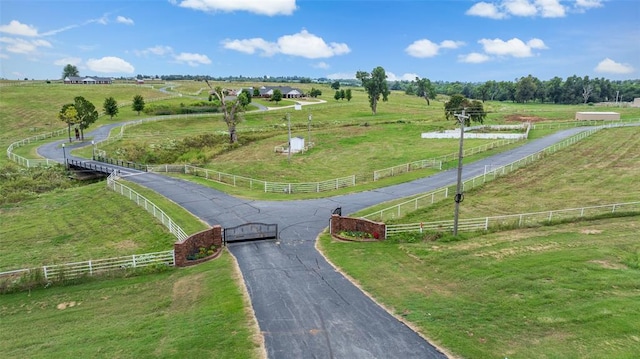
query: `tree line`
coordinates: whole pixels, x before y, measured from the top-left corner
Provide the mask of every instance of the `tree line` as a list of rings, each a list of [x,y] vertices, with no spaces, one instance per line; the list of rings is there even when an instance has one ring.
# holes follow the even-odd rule
[[[557,77],[543,81],[531,75],[511,81],[489,81],[481,83],[446,82],[436,81],[431,83],[431,88],[435,93],[449,96],[457,94],[461,94],[468,98],[483,101],[508,101],[520,103],[535,102],[561,104],[571,104],[609,102],[628,102],[640,96],[640,80],[628,80],[614,81],[603,78],[589,78],[589,76],[580,77],[575,75],[564,79]],[[400,90],[406,93],[419,95],[421,90],[419,81],[394,81],[391,86],[391,90]]]

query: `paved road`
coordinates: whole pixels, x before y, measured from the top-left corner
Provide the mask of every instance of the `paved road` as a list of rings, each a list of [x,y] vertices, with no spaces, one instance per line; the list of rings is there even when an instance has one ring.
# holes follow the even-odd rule
[[[444,354],[371,300],[330,265],[315,248],[315,238],[327,226],[332,210],[341,206],[344,214],[352,213],[384,201],[429,191],[454,183],[456,179],[456,170],[451,170],[407,183],[364,192],[313,200],[277,201],[261,201],[235,198],[224,193],[189,182],[160,175],[123,169],[122,173],[130,180],[154,190],[172,200],[209,224],[230,227],[250,222],[278,223],[280,240],[230,244],[229,249],[238,261],[266,346],[269,358],[445,358]],[[485,165],[501,166],[523,158],[565,138],[588,129],[583,127],[565,130],[544,138],[532,141],[520,147],[465,166],[462,177],[470,178],[484,172]],[[43,157],[62,159],[61,151],[54,142],[37,150]],[[90,133],[98,140],[101,133]]]

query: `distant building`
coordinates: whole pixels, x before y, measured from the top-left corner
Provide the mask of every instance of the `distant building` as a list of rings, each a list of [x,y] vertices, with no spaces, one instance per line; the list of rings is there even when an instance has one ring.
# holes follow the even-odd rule
[[[260,97],[267,98],[272,97],[274,89],[279,89],[284,97],[282,98],[299,98],[303,96],[303,92],[299,89],[286,86],[267,87],[263,86],[263,87],[259,88]]]
[[[92,76],[88,77],[81,77],[67,76],[64,80],[65,85],[66,84],[112,84],[113,81],[112,78],[108,78]]]
[[[582,121],[589,120],[620,120],[620,113],[614,112],[577,112],[574,120],[584,120]]]

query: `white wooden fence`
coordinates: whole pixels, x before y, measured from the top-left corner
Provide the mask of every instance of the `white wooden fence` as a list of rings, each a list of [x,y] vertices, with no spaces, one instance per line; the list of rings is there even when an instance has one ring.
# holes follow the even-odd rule
[[[112,271],[127,269],[147,267],[153,265],[160,265],[175,266],[175,254],[173,250],[168,251],[140,254],[111,258],[53,265],[47,265],[40,267],[16,270],[4,272],[0,272],[0,280],[19,280],[21,276],[30,275],[35,271],[40,271],[36,277],[44,278],[45,281],[58,281],[102,274]]]
[[[147,166],[148,172],[168,172],[189,174],[195,176],[237,187],[242,187],[252,189],[258,189],[265,192],[278,193],[304,193],[321,192],[333,190],[345,187],[355,186],[356,182],[355,175],[323,181],[303,183],[290,183],[272,182],[245,177],[189,165],[159,165],[155,166]]]
[[[117,181],[117,177],[113,171],[107,178],[107,186],[115,192],[120,194],[135,202],[138,206],[142,207],[150,213],[156,218],[181,242],[185,240],[188,236],[179,225],[178,225],[163,211],[150,201],[132,189],[118,182]]]
[[[498,177],[512,172],[520,168],[538,160],[548,154],[554,153],[559,150],[567,147],[583,139],[604,128],[605,127],[599,127],[579,133],[540,151],[506,165],[488,171],[481,175],[474,177],[463,182],[462,190],[465,191],[479,186]],[[412,199],[390,207],[374,212],[362,217],[367,219],[382,222],[388,220],[402,217],[406,214],[431,204],[435,202],[449,197],[449,193],[455,194],[456,184],[452,185],[432,191]]]
[[[640,212],[640,201],[632,202],[557,210],[509,215],[463,219],[459,220],[458,225],[458,231],[471,231],[488,230],[492,228],[519,228],[558,221],[575,219],[585,217],[590,217],[619,212]],[[434,231],[439,232],[452,231],[453,227],[453,220],[404,224],[394,224],[386,226],[386,235],[391,236],[399,233],[412,232]]]

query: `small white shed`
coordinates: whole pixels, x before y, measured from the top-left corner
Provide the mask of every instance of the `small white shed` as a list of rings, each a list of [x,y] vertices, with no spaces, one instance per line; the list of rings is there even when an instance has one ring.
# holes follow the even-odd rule
[[[305,145],[305,139],[302,137],[294,137],[292,138],[291,139],[291,145],[290,143],[292,153],[296,153],[299,152],[304,151]]]
[[[589,120],[620,120],[620,113],[614,112],[577,112],[574,120],[584,120],[582,121]]]

